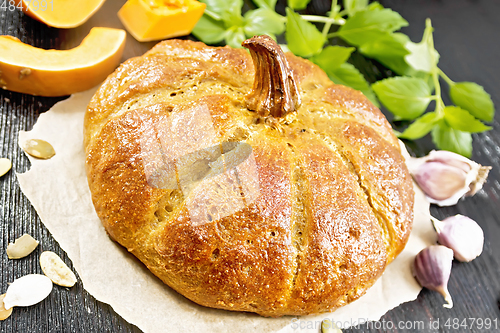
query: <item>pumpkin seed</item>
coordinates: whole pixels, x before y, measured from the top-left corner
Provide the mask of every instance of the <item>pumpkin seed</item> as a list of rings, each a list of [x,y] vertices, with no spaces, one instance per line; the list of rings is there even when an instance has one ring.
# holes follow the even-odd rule
[[[58,255],[53,252],[49,251],[44,251],[40,256],[40,263],[42,270],[47,277],[49,277],[52,282],[58,285],[66,287],[72,287],[77,281],[76,276],[62,260]]]
[[[8,310],[5,308],[3,300],[6,294],[2,294],[4,295],[0,295],[0,321],[3,320],[7,319],[11,314],[12,312],[12,308],[8,309]]]
[[[0,177],[7,173],[12,167],[12,164],[10,160],[6,158],[0,158]]]
[[[19,259],[29,255],[38,245],[40,243],[28,234],[24,234],[19,238],[14,241],[14,243],[9,243],[6,251],[9,259]]]
[[[3,300],[4,308],[8,310],[15,306],[30,306],[40,302],[48,296],[52,290],[53,286],[52,281],[47,276],[39,274],[29,274],[13,281],[9,286]]]
[[[32,69],[26,68],[22,68],[19,73],[19,80],[21,80],[25,78],[25,77],[30,75],[32,71],[30,70]]]
[[[37,158],[42,159],[49,159],[55,155],[55,151],[51,144],[46,141],[38,139],[30,139],[25,142],[23,146],[24,151],[30,155]]]
[[[336,323],[329,319],[326,319],[322,321],[321,329],[322,333],[342,333],[342,330],[338,327]]]

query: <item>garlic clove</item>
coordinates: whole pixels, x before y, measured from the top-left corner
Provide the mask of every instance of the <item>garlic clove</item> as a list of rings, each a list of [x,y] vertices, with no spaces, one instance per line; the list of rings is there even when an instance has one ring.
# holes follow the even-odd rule
[[[19,259],[25,257],[35,250],[39,243],[38,241],[28,234],[25,234],[15,240],[14,243],[9,243],[6,250],[9,259]]]
[[[458,196],[457,200],[468,192],[468,188],[466,185],[466,180],[467,174],[463,170],[438,162],[429,162],[422,165],[414,175],[414,177],[417,183],[424,192],[429,197],[436,203],[454,197]]]
[[[433,161],[442,163],[461,170],[467,173],[467,172],[471,171],[472,167],[470,163],[471,161],[461,155],[448,151],[440,150],[442,151],[438,151],[432,150],[427,157],[427,161]]]
[[[439,292],[444,298],[446,302],[443,306],[447,308],[453,308],[453,302],[448,290],[447,286],[452,267],[453,251],[445,246],[439,245],[434,245],[426,248],[419,252],[416,256],[412,268],[413,274],[422,287]]]
[[[52,290],[53,285],[51,280],[44,275],[38,274],[29,274],[13,281],[8,288],[3,301],[5,309],[8,310],[15,306],[30,306],[40,302],[46,298]]]
[[[453,250],[455,259],[456,259],[462,262],[470,262],[481,254],[484,246],[484,234],[482,228],[473,220],[468,217],[459,214],[447,218],[442,221],[432,218],[433,223],[438,235],[438,242],[443,245]]]
[[[447,151],[431,151],[427,156],[420,158],[411,158],[407,160],[407,165],[410,172],[418,185],[424,192],[429,202],[442,206],[450,206],[456,204],[461,197],[466,196],[471,196],[481,189],[487,177],[491,167],[482,166],[460,155]]]

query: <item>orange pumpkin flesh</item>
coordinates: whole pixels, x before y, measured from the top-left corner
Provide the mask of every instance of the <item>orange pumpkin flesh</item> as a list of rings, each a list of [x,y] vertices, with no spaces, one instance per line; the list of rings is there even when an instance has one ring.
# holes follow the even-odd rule
[[[25,0],[16,0],[16,7],[21,9],[27,14],[33,18],[42,22],[52,27],[61,28],[73,28],[81,25],[85,22],[101,7],[105,0],[41,0],[37,1]]]
[[[203,14],[206,5],[197,1],[191,0],[152,0],[148,1],[142,0],[128,0],[118,13],[118,17],[129,32],[135,39],[141,42],[165,39],[189,34]]]
[[[13,36],[0,36],[0,87],[7,90],[41,96],[62,96],[89,89],[103,81],[116,67],[120,62],[125,44],[126,34],[125,30],[106,28],[93,28],[80,45],[70,50],[45,50],[25,44]]]

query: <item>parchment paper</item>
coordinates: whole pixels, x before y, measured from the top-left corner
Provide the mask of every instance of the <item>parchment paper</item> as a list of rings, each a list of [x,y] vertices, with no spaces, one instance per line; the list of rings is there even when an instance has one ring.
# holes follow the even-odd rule
[[[58,103],[48,112],[41,114],[32,131],[19,133],[19,143],[32,138],[47,140],[55,147],[56,155],[50,160],[39,160],[28,156],[32,164],[31,170],[23,174],[17,174],[21,189],[34,206],[42,221],[71,259],[85,289],[98,300],[110,304],[118,314],[147,333],[162,332],[167,328],[169,332],[260,332],[318,332],[322,319],[329,318],[344,328],[371,320],[377,320],[389,310],[404,302],[414,300],[421,289],[412,276],[410,266],[414,257],[421,249],[435,242],[435,235],[429,219],[429,206],[420,191],[416,188],[415,222],[408,245],[395,261],[389,265],[384,274],[366,294],[358,300],[332,313],[296,318],[291,316],[279,318],[264,318],[257,315],[205,308],[193,303],[169,288],[153,275],[136,259],[120,246],[109,239],[93,208],[85,174],[83,143],[83,118],[86,107],[96,89],[72,95],[69,99]]]

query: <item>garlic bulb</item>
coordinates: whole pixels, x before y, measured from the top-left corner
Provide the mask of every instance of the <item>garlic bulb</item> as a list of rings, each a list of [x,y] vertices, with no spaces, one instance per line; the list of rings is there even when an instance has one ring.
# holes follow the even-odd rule
[[[466,196],[471,196],[481,189],[491,167],[487,166],[482,166],[460,155],[447,151],[431,151],[427,156],[420,158],[411,158],[407,161],[407,165],[410,172],[418,185],[422,190],[430,202],[442,206],[450,206],[456,204],[461,197]]]
[[[473,220],[468,217],[459,214],[447,218],[442,221],[432,218],[433,223],[438,235],[438,242],[443,245],[453,250],[455,259],[456,259],[462,262],[468,262],[474,259],[482,253],[484,242],[484,234],[482,228]]]
[[[447,286],[452,267],[453,255],[453,251],[445,246],[439,245],[434,245],[426,248],[421,251],[416,255],[412,269],[413,270],[413,274],[421,286],[438,292],[443,295],[446,302],[443,306],[447,308],[453,308],[453,302],[451,296],[448,291]]]

